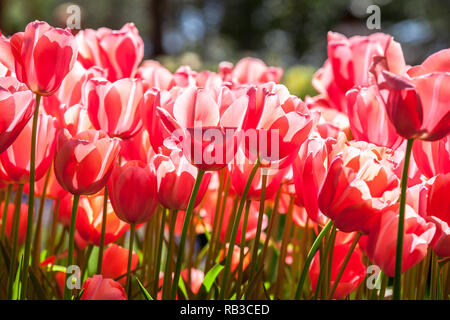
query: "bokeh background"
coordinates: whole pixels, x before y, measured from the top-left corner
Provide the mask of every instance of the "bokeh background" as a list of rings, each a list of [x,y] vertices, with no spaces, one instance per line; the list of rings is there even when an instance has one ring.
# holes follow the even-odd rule
[[[145,58],[157,59],[172,71],[182,64],[188,64],[194,69],[199,70],[205,68],[215,70],[218,62],[226,60],[232,62],[249,55],[263,59],[268,64],[285,68],[283,81],[293,93],[301,97],[315,93],[310,81],[313,73],[326,60],[326,35],[328,30],[339,32],[347,36],[368,34],[379,31],[392,34],[402,45],[408,64],[418,64],[428,55],[441,49],[450,47],[450,0],[444,0],[76,0],[69,2],[61,0],[0,0],[0,29],[5,36],[23,30],[27,23],[35,19],[44,20],[55,26],[65,27],[68,15],[66,11],[68,5],[77,4],[81,9],[81,28],[96,28],[104,26],[118,30],[126,22],[135,22],[145,43]],[[366,25],[368,5],[377,4],[381,10],[381,30],[369,30]]]

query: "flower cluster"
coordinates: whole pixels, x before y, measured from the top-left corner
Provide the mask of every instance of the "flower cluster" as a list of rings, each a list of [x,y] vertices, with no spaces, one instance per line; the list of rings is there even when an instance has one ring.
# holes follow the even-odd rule
[[[144,44],[132,22],[119,29],[81,30],[77,35],[35,20],[23,32],[0,38],[0,199],[2,259],[7,259],[5,291],[9,299],[51,298],[112,299],[152,298],[157,299],[194,298],[246,299],[261,298],[384,298],[389,277],[394,277],[393,298],[423,298],[426,289],[432,298],[449,296],[450,213],[450,48],[429,56],[421,65],[410,66],[405,63],[400,44],[387,34],[348,37],[332,32],[328,34],[328,59],[311,80],[319,95],[301,100],[280,83],[283,71],[255,58],[245,58],[236,63],[220,62],[217,71],[195,71],[184,65],[172,73],[156,61],[144,60]],[[369,264],[378,266],[381,289],[372,293],[363,284]],[[49,219],[44,219],[46,198],[54,203]],[[82,270],[77,276],[70,271],[75,264]],[[34,211],[34,198],[39,198],[39,210]],[[28,205],[22,202],[22,193],[28,194]]]

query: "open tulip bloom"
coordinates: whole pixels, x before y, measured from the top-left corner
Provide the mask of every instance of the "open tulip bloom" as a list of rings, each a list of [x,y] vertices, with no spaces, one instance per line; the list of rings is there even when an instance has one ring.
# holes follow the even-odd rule
[[[107,28],[81,30],[77,35],[36,20],[12,37],[0,36],[0,299],[136,300],[187,299],[450,299],[450,48],[434,53],[417,66],[406,65],[401,45],[386,33],[349,37],[329,31],[328,36],[327,59],[311,80],[319,95],[300,99],[281,83],[283,69],[266,65],[262,60],[247,57],[235,63],[221,61],[216,72],[181,66],[174,72],[155,60],[144,60],[144,42],[132,22],[115,31]]]

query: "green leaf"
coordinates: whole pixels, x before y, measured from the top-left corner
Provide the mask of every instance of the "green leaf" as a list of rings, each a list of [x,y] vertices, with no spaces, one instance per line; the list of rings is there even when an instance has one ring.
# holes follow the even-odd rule
[[[183,294],[186,300],[188,297],[188,296],[186,288],[183,280],[181,276],[179,279],[179,284],[178,286],[181,291]]]
[[[66,273],[67,272],[67,268],[65,266],[57,265],[50,265],[49,267],[49,271],[60,272]]]
[[[16,273],[15,280],[13,286],[12,300],[18,300],[20,296],[21,291],[20,272],[23,262],[23,255],[21,255],[21,259],[20,259],[18,268]]]
[[[208,292],[209,292],[215,280],[220,273],[224,267],[224,266],[220,264],[216,264],[215,266],[208,271],[203,281],[202,286],[204,286],[207,293]]]
[[[147,300],[154,300],[145,288],[137,277],[136,276],[136,280],[138,283],[139,287],[141,290],[141,291],[146,299]]]

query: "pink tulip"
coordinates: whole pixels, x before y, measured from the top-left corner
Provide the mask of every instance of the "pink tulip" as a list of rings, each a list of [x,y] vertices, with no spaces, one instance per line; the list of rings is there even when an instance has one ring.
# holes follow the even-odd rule
[[[63,80],[73,67],[77,56],[77,45],[74,37],[67,28],[66,30],[52,27],[45,22],[35,21],[28,24],[24,32],[17,33],[12,36],[10,42],[15,61],[15,72],[18,80],[26,84],[31,91],[44,96],[53,94],[60,86]]]
[[[0,80],[0,143],[0,154],[4,152],[14,141],[26,125],[31,117],[35,107],[35,103],[33,95],[31,91],[29,91],[25,85],[21,84],[13,77],[2,77]]]

